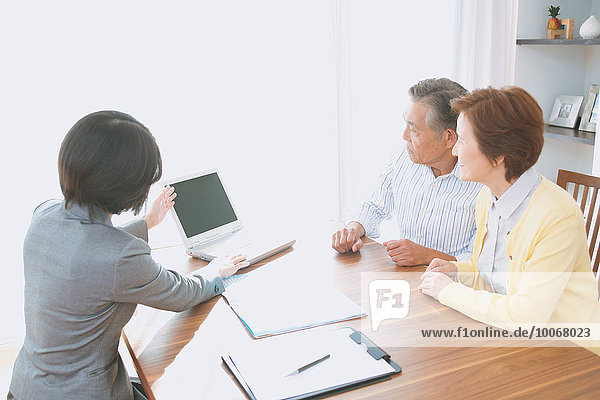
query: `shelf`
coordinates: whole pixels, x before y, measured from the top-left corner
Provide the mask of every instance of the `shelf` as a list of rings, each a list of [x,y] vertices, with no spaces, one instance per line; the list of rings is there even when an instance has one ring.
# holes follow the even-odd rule
[[[516,44],[519,45],[600,45],[600,39],[592,39],[574,38],[572,39],[517,39]]]
[[[545,125],[544,132],[544,136],[547,137],[559,140],[582,143],[589,145],[594,145],[595,141],[595,134],[592,132],[580,131],[576,129],[566,128],[548,125]]]

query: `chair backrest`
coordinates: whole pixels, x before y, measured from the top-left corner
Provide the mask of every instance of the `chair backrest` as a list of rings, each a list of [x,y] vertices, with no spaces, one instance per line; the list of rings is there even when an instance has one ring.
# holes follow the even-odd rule
[[[600,201],[597,202],[598,194],[600,187],[600,177],[592,176],[576,172],[558,169],[557,184],[564,189],[573,195],[575,201],[579,204],[584,217],[586,233],[588,238],[589,252],[592,263],[592,270],[598,279],[598,270],[600,262],[598,237],[600,225],[599,211],[600,205]]]

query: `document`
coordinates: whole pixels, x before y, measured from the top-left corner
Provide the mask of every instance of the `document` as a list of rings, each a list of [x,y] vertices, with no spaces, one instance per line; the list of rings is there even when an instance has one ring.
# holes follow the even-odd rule
[[[332,281],[327,279],[324,275],[303,267],[301,259],[290,254],[247,274],[243,280],[233,285],[228,286],[223,295],[235,312],[255,338],[280,334],[317,326],[361,317],[367,315],[364,310],[335,287]]]
[[[375,358],[369,353],[364,345],[358,344],[350,336],[357,332],[350,328],[321,327],[313,330],[298,332],[251,342],[240,343],[232,348],[222,357],[251,398],[260,399],[278,399],[301,398],[321,391],[325,392],[351,386],[360,382],[368,381],[380,377],[388,377],[402,369],[389,359]],[[329,355],[327,359],[299,373],[290,376],[289,373],[310,362],[323,357],[323,355]]]
[[[240,282],[247,277],[247,274],[236,274],[238,275],[234,275],[222,279],[224,287],[225,288],[227,288],[232,285]]]

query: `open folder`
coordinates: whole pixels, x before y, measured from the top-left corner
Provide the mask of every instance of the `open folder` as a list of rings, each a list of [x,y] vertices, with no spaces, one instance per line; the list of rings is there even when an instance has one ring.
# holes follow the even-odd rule
[[[310,273],[303,258],[292,253],[245,275],[240,282],[227,286],[224,297],[254,338],[260,338],[362,317],[366,315],[365,310],[336,288],[333,282],[325,278],[323,273],[315,272]]]
[[[262,340],[242,343],[230,349],[222,358],[244,390],[249,398],[257,400],[296,399],[323,397],[389,379],[395,374],[401,372],[401,367],[393,361],[387,353],[373,343],[360,332],[348,327],[333,329],[327,327],[266,338]],[[309,364],[315,364],[301,372],[295,372],[301,367]],[[325,359],[317,364],[313,361]]]

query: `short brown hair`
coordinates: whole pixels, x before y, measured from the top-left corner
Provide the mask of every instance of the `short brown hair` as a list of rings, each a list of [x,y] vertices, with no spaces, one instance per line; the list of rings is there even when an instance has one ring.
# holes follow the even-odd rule
[[[535,99],[527,91],[518,87],[512,86],[499,89],[490,87],[476,90],[465,96],[452,101],[452,109],[464,115],[472,126],[480,151],[492,162],[503,155],[506,169],[505,179],[509,182],[518,177],[536,163],[541,152],[544,142],[544,123],[542,110]]]
[[[146,127],[130,115],[116,111],[99,111],[88,115],[79,120],[69,131],[63,141],[59,152],[58,165],[60,185],[67,207],[73,201],[83,205],[95,205],[112,214],[118,214],[123,211],[132,210],[138,214],[145,202],[151,185],[159,180],[162,174],[162,163],[159,149],[154,138]]]
[[[469,93],[466,89],[459,84],[447,78],[429,78],[421,81],[409,88],[408,93],[413,102],[419,102],[425,104],[429,107],[426,117],[426,125],[436,133],[436,139],[439,141],[444,130],[449,129],[456,130],[456,123],[458,114],[453,111],[450,105],[450,100]]]

